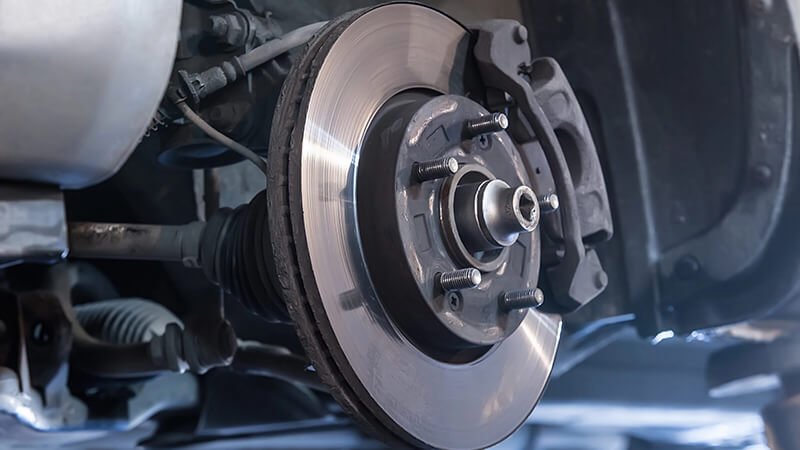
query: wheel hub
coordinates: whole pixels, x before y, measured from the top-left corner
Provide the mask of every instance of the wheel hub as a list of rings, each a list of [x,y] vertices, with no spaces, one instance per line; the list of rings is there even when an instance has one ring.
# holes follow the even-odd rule
[[[462,96],[412,91],[397,94],[379,110],[366,134],[358,170],[356,202],[358,206],[360,235],[370,275],[381,302],[404,334],[430,356],[448,362],[463,362],[476,358],[513,333],[527,314],[527,309],[504,309],[504,294],[535,289],[539,272],[538,234],[534,233],[538,222],[538,203],[525,173],[519,169],[517,150],[505,132],[485,133],[470,137],[467,124],[492,115],[474,101]],[[430,168],[425,176],[420,176],[420,168]]]

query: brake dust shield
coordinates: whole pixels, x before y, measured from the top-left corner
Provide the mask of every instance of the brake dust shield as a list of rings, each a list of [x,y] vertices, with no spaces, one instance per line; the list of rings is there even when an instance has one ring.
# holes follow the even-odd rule
[[[302,342],[317,372],[343,407],[363,426],[391,444],[441,448],[483,448],[503,440],[525,421],[540,397],[551,371],[561,326],[560,318],[532,310],[520,317],[520,323],[509,336],[469,360],[454,362],[425,353],[400,330],[377,294],[363,250],[357,198],[357,180],[366,135],[378,111],[393,97],[412,90],[465,96],[470,76],[470,32],[448,16],[422,5],[397,3],[354,12],[331,21],[307,47],[287,78],[275,115],[269,156],[268,205],[272,252],[277,265],[277,278]],[[386,254],[385,258],[403,258]]]

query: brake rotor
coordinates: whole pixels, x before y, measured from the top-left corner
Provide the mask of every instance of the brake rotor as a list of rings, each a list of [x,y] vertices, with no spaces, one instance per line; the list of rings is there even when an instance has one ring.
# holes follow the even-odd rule
[[[513,143],[505,132],[499,133],[482,149],[483,142],[454,135],[453,128],[462,116],[489,113],[467,96],[480,88],[470,64],[469,31],[449,17],[422,5],[397,3],[354,12],[331,21],[308,46],[287,77],[275,114],[270,148],[267,202],[272,250],[284,299],[314,368],[339,402],[362,425],[390,443],[439,448],[483,448],[503,440],[525,421],[540,397],[551,371],[561,325],[560,318],[533,310],[505,311],[497,306],[497,297],[513,286],[533,291],[539,271],[538,232],[520,234],[513,245],[494,251],[471,249],[467,255],[457,244],[465,242],[443,216],[459,202],[456,190],[474,185],[504,187],[530,184]],[[408,163],[428,149],[408,134],[441,130],[441,139],[427,140],[438,149],[431,156],[453,156],[461,165],[453,179],[418,184],[411,179]],[[435,274],[464,267],[470,254],[481,265],[482,279],[476,289],[459,294],[458,308],[453,307],[452,294],[440,288]]]

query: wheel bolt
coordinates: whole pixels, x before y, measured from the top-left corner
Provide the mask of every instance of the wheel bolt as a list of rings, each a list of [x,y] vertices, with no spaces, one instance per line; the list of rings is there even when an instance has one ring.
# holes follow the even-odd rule
[[[485,134],[497,132],[505,130],[508,126],[508,119],[506,115],[502,113],[495,113],[467,121],[465,128],[467,135],[474,137]]]
[[[481,283],[482,279],[480,271],[474,268],[467,268],[439,274],[439,283],[443,291],[447,292],[457,290],[475,288]]]
[[[542,213],[550,213],[556,211],[560,205],[558,196],[553,193],[541,196],[538,200]]]
[[[501,302],[501,308],[506,311],[517,310],[515,309],[538,308],[544,303],[544,295],[540,288],[535,289],[527,289],[519,291],[507,292],[502,295]]]
[[[414,177],[420,182],[447,177],[451,176],[457,172],[459,168],[459,163],[453,156],[440,159],[422,162],[415,162],[412,169]]]

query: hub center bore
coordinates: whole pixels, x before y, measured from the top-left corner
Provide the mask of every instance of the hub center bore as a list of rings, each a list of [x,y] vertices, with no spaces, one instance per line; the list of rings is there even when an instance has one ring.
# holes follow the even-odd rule
[[[539,206],[516,148],[499,120],[478,104],[464,97],[421,91],[408,91],[391,98],[377,113],[369,128],[359,163],[356,196],[362,246],[372,282],[382,304],[395,324],[412,343],[430,356],[451,363],[468,362],[482,355],[491,345],[501,342],[517,329],[527,313],[527,308],[509,308],[508,298],[534,298],[540,263],[538,234]],[[478,135],[474,123],[487,122]]]
[[[512,188],[504,181],[495,179],[477,183],[462,185],[456,188],[455,196],[456,220],[459,233],[467,249],[474,254],[480,252],[490,251],[513,245],[521,233],[531,232],[537,227],[539,219],[539,204],[531,188],[524,186]]]

